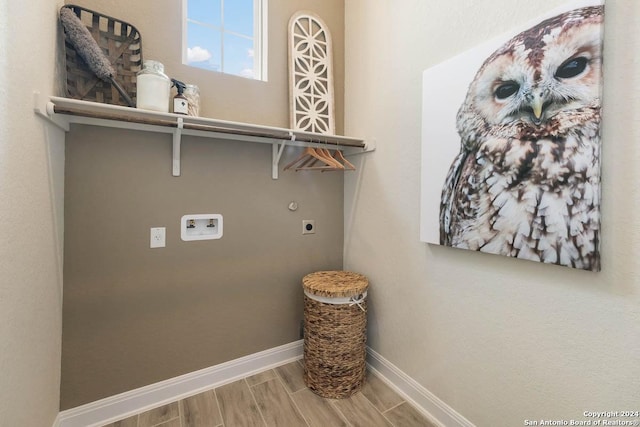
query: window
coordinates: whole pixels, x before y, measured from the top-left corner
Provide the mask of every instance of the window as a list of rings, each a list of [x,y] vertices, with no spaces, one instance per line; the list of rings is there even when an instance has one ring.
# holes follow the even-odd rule
[[[187,65],[219,72],[266,81],[266,0],[183,0],[183,63]]]

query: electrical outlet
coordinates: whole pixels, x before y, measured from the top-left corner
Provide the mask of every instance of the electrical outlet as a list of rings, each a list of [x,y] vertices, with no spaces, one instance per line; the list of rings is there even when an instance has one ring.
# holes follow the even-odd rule
[[[150,248],[160,248],[166,246],[166,227],[155,227],[150,229]]]
[[[303,220],[302,223],[303,225],[302,234],[315,234],[315,221],[313,220]]]

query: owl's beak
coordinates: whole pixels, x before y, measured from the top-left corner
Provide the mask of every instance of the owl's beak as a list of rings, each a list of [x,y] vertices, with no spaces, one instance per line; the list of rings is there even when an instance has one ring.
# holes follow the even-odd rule
[[[534,117],[536,122],[540,122],[542,116],[544,105],[544,100],[541,93],[535,93],[532,95],[532,99],[530,103]]]

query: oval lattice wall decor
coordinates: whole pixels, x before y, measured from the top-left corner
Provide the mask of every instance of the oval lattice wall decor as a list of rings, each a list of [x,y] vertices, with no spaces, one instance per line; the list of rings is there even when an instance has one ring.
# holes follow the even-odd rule
[[[335,134],[333,78],[332,43],[330,34],[324,22],[318,16],[306,11],[300,11],[293,15],[289,23],[289,70],[290,92],[290,116],[292,129],[300,130],[323,134]]]

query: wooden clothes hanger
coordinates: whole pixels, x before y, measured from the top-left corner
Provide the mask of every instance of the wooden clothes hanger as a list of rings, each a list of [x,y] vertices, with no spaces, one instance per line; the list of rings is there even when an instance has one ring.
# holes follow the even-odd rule
[[[338,159],[337,160],[342,162],[344,169],[349,170],[356,170],[355,166],[346,159],[343,154],[341,150],[336,150],[335,153]]]
[[[321,148],[323,149],[317,149],[316,151],[328,161],[326,162],[333,164],[336,170],[343,170],[345,169],[343,165],[337,160],[332,156],[328,149],[327,149]]]
[[[314,149],[310,147],[306,147],[302,154],[297,158],[285,166],[282,170],[287,170],[292,168],[296,165],[298,165],[294,170],[330,170],[335,168],[335,164],[334,164],[321,155]],[[312,166],[319,161],[322,163],[322,166]]]
[[[332,157],[328,150],[317,148],[311,148],[322,160],[326,166],[319,166],[321,167],[314,166],[318,160],[317,158],[312,158],[311,161],[305,162],[297,167],[295,171],[302,170],[319,170],[323,172],[327,171],[331,171],[342,170],[344,169],[340,163]]]
[[[333,157],[328,149],[321,149],[323,155],[328,158],[331,162],[336,164],[336,168],[331,170],[356,170],[355,166],[345,158],[341,150],[335,150]]]
[[[282,170],[288,170],[293,168],[297,171],[302,170],[321,170],[319,171],[356,170],[355,166],[345,158],[340,150],[335,150],[335,155],[337,158],[333,157],[329,150],[324,148],[318,148],[306,147],[302,154],[297,158],[285,166]],[[320,162],[319,166],[315,165]]]

